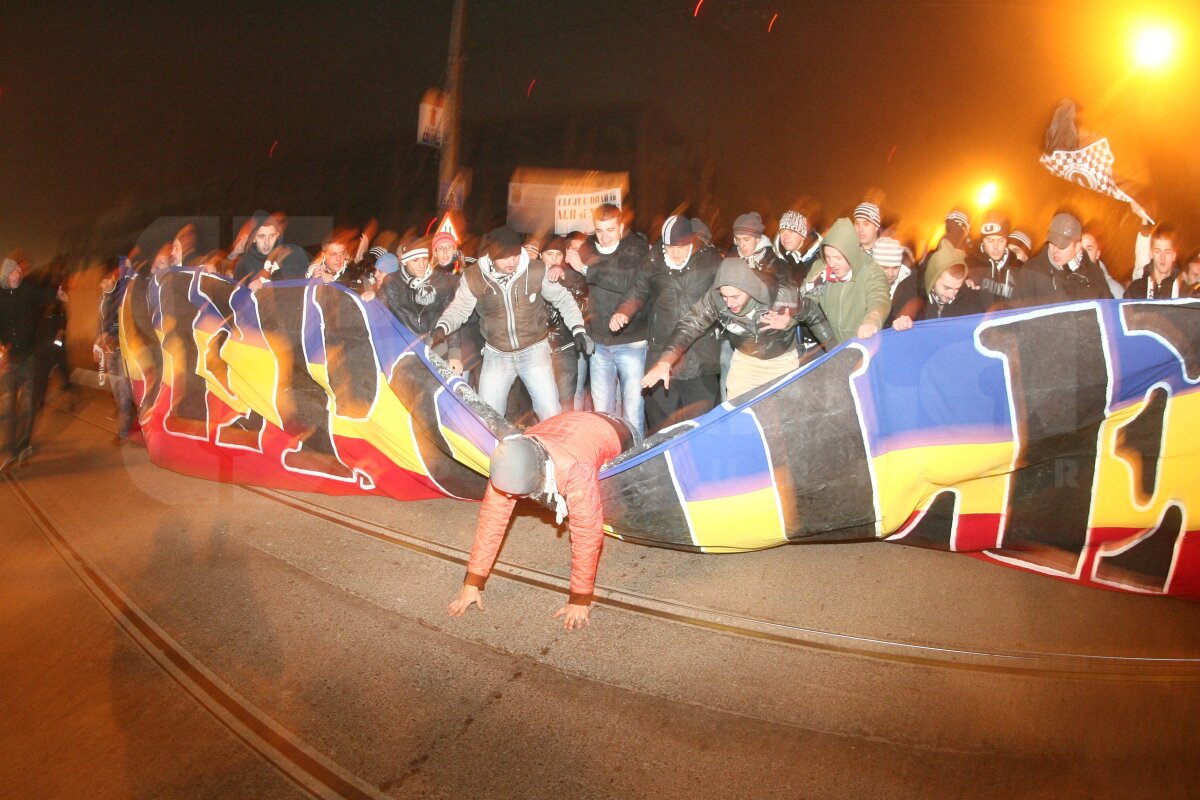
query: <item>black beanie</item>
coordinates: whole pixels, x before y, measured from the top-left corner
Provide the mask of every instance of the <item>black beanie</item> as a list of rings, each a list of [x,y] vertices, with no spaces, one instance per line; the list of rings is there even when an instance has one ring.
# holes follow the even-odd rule
[[[493,230],[485,236],[483,244],[484,253],[494,264],[497,260],[520,255],[522,246],[522,240],[519,234],[512,228],[506,225]]]

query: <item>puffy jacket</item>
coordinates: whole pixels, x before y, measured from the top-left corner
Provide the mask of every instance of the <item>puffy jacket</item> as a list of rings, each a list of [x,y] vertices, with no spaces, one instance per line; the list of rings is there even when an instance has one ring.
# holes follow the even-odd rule
[[[636,283],[622,299],[617,311],[631,318],[648,303],[648,329],[649,345],[646,362],[652,364],[659,360],[676,325],[696,303],[701,301],[713,288],[713,282],[722,259],[715,247],[707,246],[692,254],[683,269],[673,269],[667,266],[661,244],[651,248],[648,267],[640,271]],[[720,344],[716,336],[702,336],[689,347],[672,370],[674,379],[689,380],[705,374],[720,374]]]
[[[1080,247],[1078,268],[1074,270],[1054,266],[1049,259],[1049,245],[1047,245],[1015,272],[1013,302],[1015,306],[1024,307],[1063,302],[1096,299],[1113,299],[1105,276]]]
[[[832,345],[833,332],[816,302],[799,295],[794,286],[780,286],[769,272],[750,269],[742,257],[728,257],[721,263],[711,289],[687,313],[676,325],[658,360],[674,365],[688,348],[715,324],[720,324],[735,349],[757,359],[772,359],[797,348],[795,326],[804,322],[823,345]],[[759,323],[764,313],[778,306],[795,307],[790,327],[783,330],[770,329],[760,330]],[[750,297],[740,311],[735,313],[726,306],[718,290],[723,286],[732,286],[748,293]]]
[[[633,232],[622,239],[612,254],[599,253],[594,237],[588,239],[580,249],[580,259],[586,267],[590,313],[588,320],[588,332],[596,343],[607,345],[625,344],[647,340],[647,314],[645,310],[631,317],[629,324],[616,334],[609,330],[609,320],[616,311],[625,293],[632,288],[639,272],[645,267],[649,246],[644,236]]]
[[[478,305],[481,332],[486,343],[494,349],[506,352],[516,352],[545,340],[548,335],[548,302],[557,308],[571,332],[584,330],[583,316],[568,289],[546,279],[544,262],[530,259],[522,249],[519,265],[511,276],[501,275],[493,269],[490,259],[484,256],[466,270],[461,279],[454,297],[435,325],[450,335],[466,322]]]
[[[570,603],[585,605],[590,604],[603,543],[603,515],[598,476],[602,464],[621,453],[633,440],[628,428],[622,421],[604,415],[586,412],[568,411],[532,426],[524,435],[533,437],[544,446],[553,464],[557,490],[567,503],[571,553],[570,584]],[[516,498],[498,491],[489,482],[481,508],[475,537],[469,558],[465,583],[483,589],[507,530]]]
[[[832,247],[844,255],[852,269],[850,280],[835,282],[825,280],[827,266],[823,254],[816,259],[803,285],[802,293],[818,302],[833,329],[836,343],[840,343],[856,336],[860,325],[869,321],[882,329],[891,309],[891,295],[886,276],[882,269],[861,246],[849,218],[839,218],[830,229],[823,242],[823,247]]]

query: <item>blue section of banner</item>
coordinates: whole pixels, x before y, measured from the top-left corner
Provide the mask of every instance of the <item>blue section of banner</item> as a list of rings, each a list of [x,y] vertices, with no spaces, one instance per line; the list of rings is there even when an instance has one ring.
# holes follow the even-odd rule
[[[733,414],[714,424],[712,436],[694,438],[672,449],[672,460],[676,476],[685,500],[689,502],[722,498],[771,487],[771,468],[764,446],[759,428],[752,416],[752,412],[747,409]]]

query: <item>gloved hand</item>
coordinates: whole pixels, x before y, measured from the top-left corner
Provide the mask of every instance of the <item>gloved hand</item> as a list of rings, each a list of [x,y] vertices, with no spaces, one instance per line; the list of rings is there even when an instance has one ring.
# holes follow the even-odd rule
[[[589,357],[593,354],[595,347],[593,340],[589,337],[585,331],[581,329],[577,329],[574,333],[574,341],[578,352]]]
[[[436,348],[445,342],[447,337],[446,329],[441,326],[435,326],[431,332],[430,337],[430,345],[431,349]]]

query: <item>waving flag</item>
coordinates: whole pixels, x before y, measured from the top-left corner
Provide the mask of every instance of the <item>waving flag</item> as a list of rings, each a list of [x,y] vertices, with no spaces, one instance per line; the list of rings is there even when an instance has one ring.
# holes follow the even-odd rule
[[[1107,137],[1101,137],[1083,147],[1077,123],[1077,109],[1073,101],[1068,99],[1059,104],[1045,138],[1044,152],[1039,161],[1053,174],[1083,187],[1131,204],[1133,210],[1149,224],[1153,224],[1140,205],[1121,185],[1113,170],[1115,156]]]

